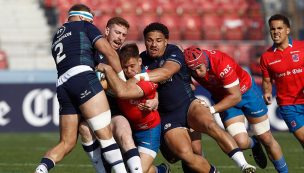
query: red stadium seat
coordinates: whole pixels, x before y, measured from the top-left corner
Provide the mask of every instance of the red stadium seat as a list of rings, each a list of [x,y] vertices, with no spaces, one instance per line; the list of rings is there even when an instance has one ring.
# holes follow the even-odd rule
[[[264,40],[265,38],[264,21],[262,18],[249,18],[246,20],[247,26],[247,34],[246,32],[247,39],[252,40]]]
[[[184,14],[181,19],[181,23],[182,23],[181,27],[183,35],[183,39],[188,40],[201,40],[202,33],[201,30],[201,18],[198,16],[192,15],[188,15]]]
[[[136,4],[135,1],[129,1],[121,0],[117,0],[115,4],[116,8],[115,6],[115,12],[118,16],[119,15],[123,16],[127,14],[133,14],[131,15],[137,14],[136,8]]]
[[[139,23],[138,21],[138,24],[140,39],[143,39],[143,31],[145,27],[151,23],[156,22],[160,21],[159,20],[158,17],[155,13],[153,14],[147,15],[143,15],[139,16],[139,20],[137,20],[141,22]]]
[[[203,38],[206,40],[221,40],[222,38],[222,33],[221,29],[222,21],[220,17],[216,15],[212,14],[204,14],[202,18],[202,26]]]
[[[139,40],[140,33],[138,32],[139,30],[138,25],[139,17],[135,15],[131,14],[127,15],[120,16],[122,17],[128,21],[130,25],[130,27],[128,31],[127,40]]]
[[[148,0],[138,0],[136,3],[137,8],[138,6],[138,12],[141,16],[141,14],[148,15],[152,15],[156,13],[157,11],[157,2]]]
[[[246,30],[246,28],[245,21],[234,13],[235,15],[228,16],[223,18],[223,24],[222,28],[223,34],[223,38],[229,40],[240,40],[244,39],[244,34]]]
[[[179,17],[177,15],[173,15],[165,14],[167,15],[163,15],[160,19],[160,23],[161,23],[165,24],[168,28],[170,32],[170,37],[169,35],[170,40],[181,40],[181,34],[179,22]]]
[[[213,0],[193,0],[193,2],[198,8],[199,6],[198,11],[201,14],[214,14],[217,10],[217,2]]]
[[[176,14],[176,3],[174,1],[166,0],[158,0],[157,7],[157,13],[160,15],[172,14]]]
[[[8,69],[8,63],[7,56],[5,52],[0,50],[0,68],[1,70],[6,69]]]

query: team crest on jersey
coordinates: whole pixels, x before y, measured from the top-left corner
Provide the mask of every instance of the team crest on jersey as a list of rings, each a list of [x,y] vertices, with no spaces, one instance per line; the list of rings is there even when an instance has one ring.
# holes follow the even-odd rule
[[[293,62],[298,62],[299,60],[299,55],[297,54],[293,54],[292,57]]]
[[[165,61],[163,60],[162,59],[159,63],[159,67],[162,67]]]
[[[57,38],[60,38],[58,37],[62,36],[66,29],[65,26],[61,26],[57,31],[56,36],[57,34]]]
[[[295,120],[291,121],[291,125],[292,127],[296,127],[296,125],[297,125],[295,121],[293,121]]]

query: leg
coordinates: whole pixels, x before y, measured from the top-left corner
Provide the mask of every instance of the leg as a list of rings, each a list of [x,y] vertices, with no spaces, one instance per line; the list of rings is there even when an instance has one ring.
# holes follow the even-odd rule
[[[262,143],[266,150],[268,154],[269,158],[273,163],[277,171],[283,173],[288,172],[288,168],[286,163],[280,146],[276,140],[274,138],[271,133],[270,128],[269,120],[267,115],[264,115],[260,117],[249,117],[247,118],[252,125],[253,129],[254,132],[260,142]]]
[[[182,128],[175,128],[166,132],[164,136],[164,140],[166,144],[170,149],[173,155],[180,159],[192,170],[196,172],[204,172],[208,173],[211,168],[211,167],[207,160],[205,159],[200,155],[194,154],[191,145],[191,140],[188,133],[186,129]],[[175,137],[178,136],[178,139]]]
[[[91,161],[95,169],[96,173],[101,173],[110,172],[110,171],[111,168],[106,169],[108,170],[107,172],[103,163],[101,152],[100,145],[94,134],[89,127],[89,126],[86,121],[82,121],[79,126],[79,133],[81,137],[82,146],[84,150],[87,154]]]
[[[112,120],[111,125],[114,137],[119,145],[123,153],[125,162],[127,163],[129,170],[130,168],[131,173],[142,172],[142,168],[141,161],[138,150],[135,145],[134,142],[132,135],[132,131],[130,125],[128,121],[124,116],[120,115],[116,115],[112,117]]]
[[[60,140],[58,144],[47,152],[42,160],[40,165],[36,168],[36,173],[47,173],[54,165],[60,161],[72,150],[75,145],[77,141],[77,134],[78,130],[79,116],[76,114],[73,114],[69,115],[61,115],[60,118]]]
[[[208,108],[200,104],[199,100],[194,100],[191,104],[188,113],[188,123],[190,127],[199,132],[202,132],[207,134],[216,140],[216,141],[223,151],[236,162],[236,163],[242,170],[247,169],[251,169],[249,170],[255,171],[255,168],[253,166],[249,165],[245,159],[243,154],[232,137],[230,135],[217,125],[212,116]]]
[[[294,135],[300,143],[302,146],[304,150],[304,126],[303,126],[297,130],[293,133]]]
[[[117,144],[112,135],[112,132],[110,126],[111,116],[108,103],[105,95],[104,91],[101,91],[79,107],[83,115],[87,121],[94,133],[100,143],[102,152],[104,157],[107,162],[111,165],[115,172],[121,173],[126,172],[126,170],[123,163],[121,154]]]

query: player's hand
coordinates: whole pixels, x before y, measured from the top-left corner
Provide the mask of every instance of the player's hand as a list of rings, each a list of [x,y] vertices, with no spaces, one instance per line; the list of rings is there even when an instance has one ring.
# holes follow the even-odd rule
[[[108,65],[103,63],[99,63],[95,68],[95,70],[101,72],[105,72],[110,68],[112,67]]]
[[[146,100],[146,101],[147,102],[138,104],[138,108],[141,110],[149,111],[153,111],[158,109],[158,106],[159,102],[157,98],[153,98],[155,99]]]
[[[265,93],[263,96],[264,100],[266,105],[270,105],[272,101],[272,94],[270,93]]]

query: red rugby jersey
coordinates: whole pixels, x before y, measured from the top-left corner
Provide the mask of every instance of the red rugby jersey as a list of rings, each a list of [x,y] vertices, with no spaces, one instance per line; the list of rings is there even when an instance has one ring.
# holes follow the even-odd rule
[[[304,41],[296,41],[290,39],[289,42],[289,47],[288,47],[282,51],[277,49],[273,46],[266,51],[262,56],[260,61],[261,67],[262,72],[264,77],[274,79],[277,92],[277,104],[281,105],[304,104]]]
[[[206,74],[205,78],[199,78],[195,75],[193,75],[193,78],[210,92],[215,99],[221,99],[227,95],[225,88],[229,88],[234,86],[238,84],[240,85],[240,89],[242,94],[246,92],[250,88],[252,84],[251,80],[251,76],[239,65],[235,61],[235,60],[228,55],[220,51],[214,50],[203,50],[207,54],[201,56],[207,56],[209,60],[208,69],[209,69]]]
[[[143,111],[139,109],[137,105],[140,103],[145,103],[145,101],[149,99],[153,99],[155,97],[157,86],[155,83],[147,81],[140,81],[136,84],[144,91],[144,95],[142,98],[134,99],[118,99],[118,103],[120,108],[124,115],[129,121],[132,128],[132,129],[139,130],[144,130],[152,128],[156,126],[160,123],[160,116],[158,112],[159,111]]]

